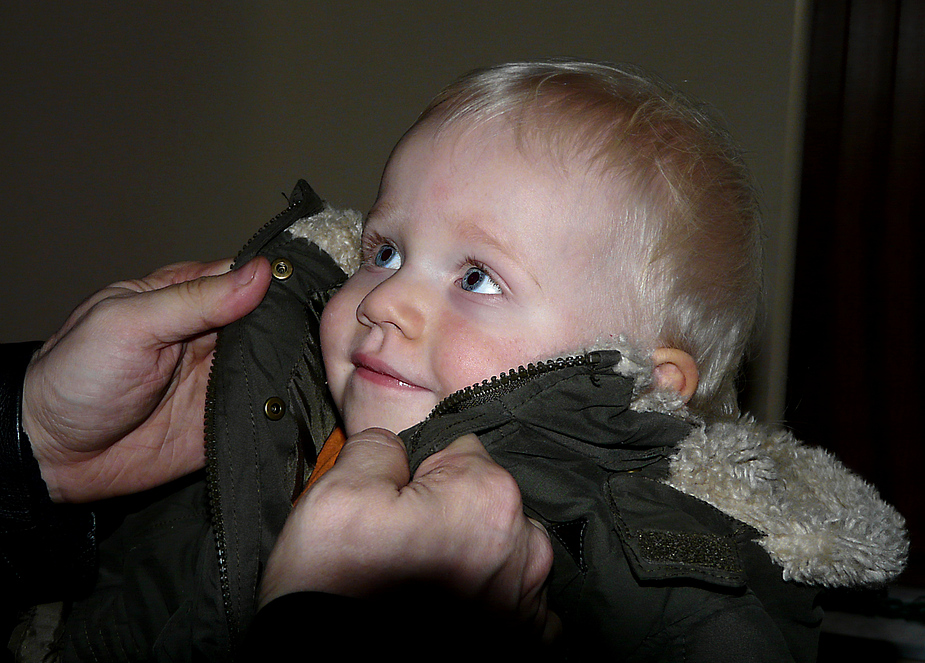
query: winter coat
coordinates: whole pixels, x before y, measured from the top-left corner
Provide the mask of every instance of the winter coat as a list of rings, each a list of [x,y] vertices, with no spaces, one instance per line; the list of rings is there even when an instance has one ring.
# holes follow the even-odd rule
[[[900,573],[907,548],[902,519],[875,491],[823,451],[802,447],[786,433],[768,430],[747,419],[709,425],[664,406],[671,401],[640,397],[639,388],[652,377],[645,364],[632,361],[630,352],[598,351],[521,369],[446,399],[426,421],[405,434],[413,465],[466,432],[476,433],[492,457],[517,479],[528,514],[543,523],[552,536],[555,556],[549,591],[549,605],[563,620],[567,652],[577,661],[605,651],[623,661],[815,661],[822,614],[815,601],[821,588],[880,584]]]
[[[785,433],[769,431],[746,419],[708,425],[650,390],[651,369],[627,347],[615,347],[523,367],[446,398],[424,422],[403,433],[413,467],[464,433],[475,432],[494,459],[518,480],[527,513],[544,524],[552,536],[555,558],[549,591],[550,607],[563,619],[566,650],[574,661],[604,652],[626,661],[814,661],[821,614],[815,602],[820,588],[885,583],[901,571],[907,546],[901,518],[868,486],[823,452],[801,446]],[[62,637],[67,660],[222,659],[235,650],[253,618],[260,575],[279,532],[338,417],[325,387],[317,333],[320,313],[329,296],[358,265],[359,215],[332,210],[300,181],[287,208],[244,246],[238,264],[262,254],[272,261],[274,278],[264,302],[253,313],[220,332],[206,404],[207,471],[144,494],[112,501],[100,507],[100,572],[96,590],[72,606]]]

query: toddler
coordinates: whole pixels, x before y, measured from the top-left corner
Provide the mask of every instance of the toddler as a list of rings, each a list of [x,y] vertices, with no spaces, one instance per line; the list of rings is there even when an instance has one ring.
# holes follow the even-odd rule
[[[549,604],[563,618],[566,647],[578,657],[609,650],[619,660],[814,660],[821,614],[814,603],[819,587],[883,583],[900,571],[906,546],[900,517],[868,487],[822,452],[801,447],[785,434],[766,431],[738,415],[734,382],[756,315],[761,286],[759,209],[748,173],[733,142],[703,109],[638,71],[591,63],[554,62],[505,65],[467,75],[439,95],[397,145],[384,171],[379,195],[362,228],[360,266],[325,307],[321,323],[321,345],[328,382],[348,436],[375,425],[403,434],[413,463],[470,431],[520,483],[527,512],[550,529],[556,549]]]

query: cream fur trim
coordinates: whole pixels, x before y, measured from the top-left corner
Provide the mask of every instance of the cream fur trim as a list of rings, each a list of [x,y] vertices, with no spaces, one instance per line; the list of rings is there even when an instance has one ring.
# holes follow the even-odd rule
[[[737,422],[698,427],[680,443],[670,461],[670,478],[665,482],[678,490],[702,500],[765,534],[758,542],[783,569],[783,578],[809,584],[837,587],[883,584],[895,578],[903,570],[909,547],[903,516],[881,499],[877,491],[824,450],[800,445],[789,432],[762,427],[748,417]]]
[[[312,216],[301,219],[293,223],[287,230],[292,237],[300,237],[314,243],[322,250],[332,257],[341,269],[349,276],[356,272],[360,263],[360,246],[363,216],[360,212],[352,210],[341,210],[335,209],[326,204],[322,211]]]

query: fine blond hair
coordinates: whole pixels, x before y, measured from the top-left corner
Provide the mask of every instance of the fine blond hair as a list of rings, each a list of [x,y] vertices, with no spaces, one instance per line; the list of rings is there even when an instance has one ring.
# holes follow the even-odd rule
[[[738,412],[735,380],[756,321],[762,281],[760,216],[755,188],[737,145],[708,109],[633,66],[558,60],[508,64],[473,71],[446,87],[423,112],[414,126],[435,117],[444,126],[503,118],[514,124],[520,141],[583,157],[610,177],[615,186],[613,218],[621,245],[613,263],[619,292],[619,305],[632,312],[631,330],[617,329],[617,333],[637,332],[649,344],[680,349],[694,357],[701,381],[689,404],[692,410],[708,417],[734,416]]]

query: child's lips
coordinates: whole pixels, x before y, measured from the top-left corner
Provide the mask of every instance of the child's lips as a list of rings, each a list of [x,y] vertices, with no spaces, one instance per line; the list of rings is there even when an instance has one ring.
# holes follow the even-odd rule
[[[382,386],[410,389],[424,389],[393,369],[390,365],[374,357],[360,353],[355,353],[351,358],[356,374],[361,378]]]

